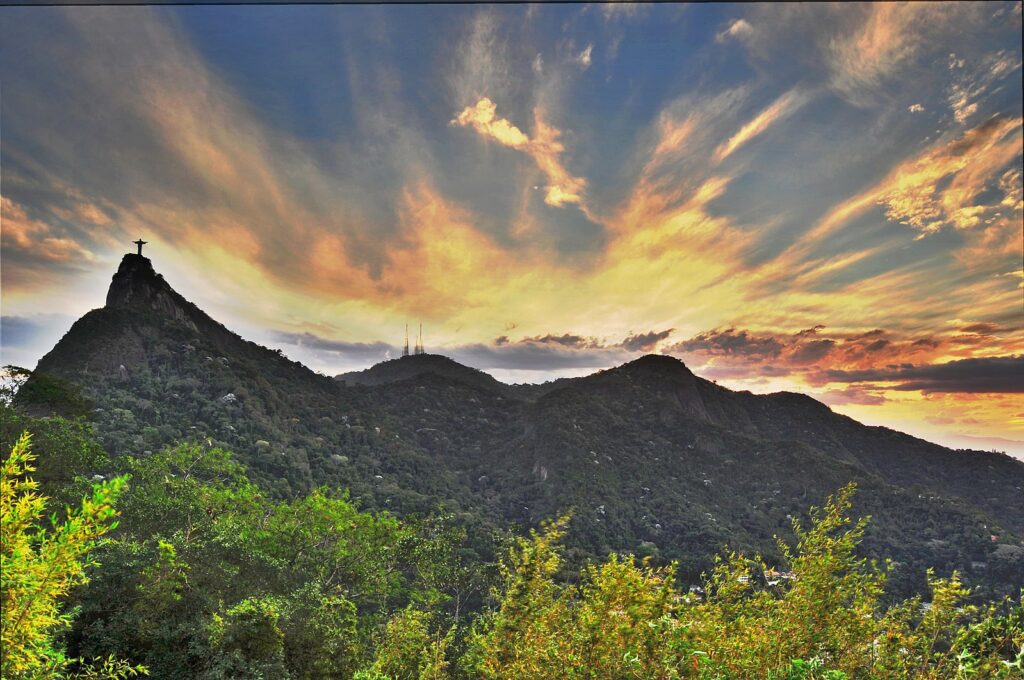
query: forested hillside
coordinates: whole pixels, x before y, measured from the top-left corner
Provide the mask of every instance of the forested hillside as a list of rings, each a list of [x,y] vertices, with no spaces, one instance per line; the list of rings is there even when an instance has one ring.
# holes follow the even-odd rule
[[[653,355],[592,376],[539,386],[510,386],[437,355],[410,356],[335,380],[316,374],[274,351],[240,339],[176,293],[142,256],[127,255],[111,286],[106,306],[86,314],[41,362],[19,396],[19,407],[38,413],[78,411],[94,423],[100,445],[114,457],[146,458],[173,442],[209,443],[235,452],[248,477],[273,498],[288,501],[321,486],[348,493],[361,507],[412,518],[444,511],[468,532],[480,559],[492,558],[486,537],[512,527],[528,528],[571,509],[574,519],[566,543],[570,569],[614,551],[639,553],[662,565],[678,560],[680,580],[695,583],[724,545],[781,559],[773,535],[793,539],[790,518],[807,518],[805,509],[851,481],[859,485],[858,511],[873,517],[862,543],[866,555],[895,560],[888,587],[895,597],[924,592],[926,567],[947,575],[956,569],[988,596],[1011,595],[1024,580],[1023,464],[1001,454],[949,450],[882,428],[865,427],[802,395],[785,393],[763,396],[732,392],[695,376],[677,359]]]
[[[563,546],[573,522],[563,516],[522,537],[495,536],[499,560],[481,561],[452,517],[435,516],[414,521],[356,508],[345,495],[325,489],[277,501],[251,482],[229,452],[206,445],[178,445],[141,457],[107,458],[84,421],[29,417],[0,405],[0,437],[12,447],[0,466],[0,511],[3,565],[0,670],[4,678],[287,678],[355,678],[367,680],[486,678],[784,678],[788,679],[1020,677],[1024,655],[1024,604],[1019,598],[975,606],[957,573],[946,579],[930,575],[925,597],[886,604],[887,567],[870,564],[857,551],[868,522],[850,520],[853,485],[842,488],[804,524],[793,522],[794,541],[780,544],[778,563],[750,554],[724,553],[698,582],[687,587],[676,567],[617,553],[568,571]]]

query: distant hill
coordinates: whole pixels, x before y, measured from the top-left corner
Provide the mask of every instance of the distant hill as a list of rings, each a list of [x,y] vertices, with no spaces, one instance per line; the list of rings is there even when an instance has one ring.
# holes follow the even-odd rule
[[[447,510],[477,534],[518,524],[531,525],[571,508],[574,513],[569,556],[579,559],[623,550],[681,562],[681,577],[694,579],[724,544],[779,559],[772,536],[790,536],[790,521],[851,480],[860,486],[855,509],[874,517],[864,544],[869,553],[897,559],[891,586],[898,595],[922,588],[925,566],[961,571],[988,594],[1013,593],[1024,580],[1024,463],[998,453],[950,450],[888,429],[865,426],[802,394],[733,392],[698,377],[673,357],[650,356],[582,378],[560,380],[541,386],[510,386],[440,355],[420,355],[393,360],[333,379],[315,373],[275,351],[241,339],[175,292],[143,256],[127,255],[113,279],[105,306],[85,314],[39,363],[34,380],[64,380],[87,396],[101,441],[111,454],[143,455],[177,439],[206,440],[237,452],[255,480],[275,496],[289,496],[322,484],[349,490],[363,505],[407,515]]]
[[[482,371],[462,365],[445,356],[433,354],[408,355],[382,362],[364,370],[336,375],[335,379],[346,385],[363,385],[376,386],[400,382],[430,374],[484,390],[502,394],[511,394],[511,388]]]

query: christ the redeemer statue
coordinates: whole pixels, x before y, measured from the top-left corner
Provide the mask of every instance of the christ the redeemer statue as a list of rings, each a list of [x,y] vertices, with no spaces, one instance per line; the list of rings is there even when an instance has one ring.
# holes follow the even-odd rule
[[[138,247],[138,253],[137,253],[140,257],[142,254],[142,246],[148,243],[140,238],[139,240],[132,242],[135,243]]]

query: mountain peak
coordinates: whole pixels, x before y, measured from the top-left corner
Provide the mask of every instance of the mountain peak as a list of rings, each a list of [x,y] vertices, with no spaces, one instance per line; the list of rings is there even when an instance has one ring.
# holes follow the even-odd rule
[[[195,328],[195,316],[202,313],[175,291],[154,268],[150,259],[142,255],[129,253],[124,255],[117,272],[113,276],[107,295],[105,306],[109,309],[119,309],[157,313]]]
[[[446,356],[437,354],[421,354],[401,357],[378,363],[368,369],[341,374],[335,377],[339,381],[351,385],[383,385],[431,374],[489,391],[504,394],[509,393],[509,387],[482,371],[461,364]]]
[[[613,372],[639,377],[663,379],[667,378],[678,379],[687,379],[691,381],[695,377],[683,361],[675,357],[667,355],[648,354],[609,370]]]
[[[124,307],[147,306],[147,302],[152,299],[157,291],[162,288],[169,288],[160,275],[156,273],[149,258],[135,254],[125,254],[117,271],[114,275],[106,297],[106,307],[113,308]]]

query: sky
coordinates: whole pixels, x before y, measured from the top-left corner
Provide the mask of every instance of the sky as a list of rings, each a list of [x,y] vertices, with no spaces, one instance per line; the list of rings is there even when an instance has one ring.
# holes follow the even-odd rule
[[[0,7],[0,257],[2,362],[32,367],[81,314],[101,305],[119,259],[141,235],[154,265],[177,290],[238,333],[331,375],[400,355],[406,327],[423,324],[426,347],[513,383],[592,373],[650,352],[676,355],[697,374],[736,390],[804,392],[865,423],[884,425],[953,446],[1024,452],[1024,227],[1022,139],[1021,3],[914,4],[80,7]]]

